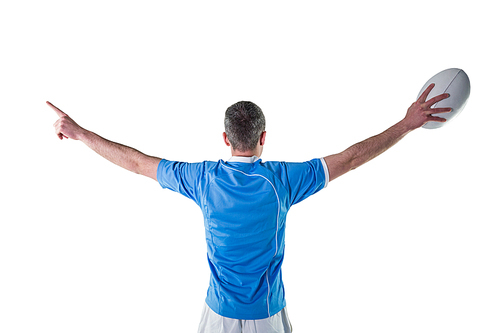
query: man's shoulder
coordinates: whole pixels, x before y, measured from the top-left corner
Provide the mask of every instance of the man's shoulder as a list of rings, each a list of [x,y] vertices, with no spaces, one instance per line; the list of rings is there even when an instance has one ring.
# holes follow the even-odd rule
[[[273,168],[277,168],[304,167],[311,167],[320,166],[321,164],[321,158],[315,158],[310,160],[304,161],[269,161],[261,162],[261,165],[264,166]]]

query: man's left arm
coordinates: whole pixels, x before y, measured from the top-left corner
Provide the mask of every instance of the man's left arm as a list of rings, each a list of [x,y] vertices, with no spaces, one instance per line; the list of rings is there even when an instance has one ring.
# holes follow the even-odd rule
[[[435,84],[431,84],[408,110],[405,118],[385,131],[377,135],[355,144],[339,154],[330,155],[324,158],[328,168],[330,181],[360,166],[381,154],[393,146],[410,132],[422,126],[429,121],[445,122],[447,119],[433,116],[435,114],[450,112],[451,108],[436,108],[432,109],[431,106],[440,101],[449,97],[449,94],[443,94],[435,97],[426,102],[427,97]]]
[[[157,181],[157,169],[161,159],[159,158],[147,155],[135,149],[106,139],[92,132],[85,129],[80,126],[64,112],[49,102],[46,103],[58,114],[59,118],[54,125],[57,136],[61,139],[68,138],[81,141],[94,151],[109,161],[119,166],[135,173],[143,175],[153,179]]]

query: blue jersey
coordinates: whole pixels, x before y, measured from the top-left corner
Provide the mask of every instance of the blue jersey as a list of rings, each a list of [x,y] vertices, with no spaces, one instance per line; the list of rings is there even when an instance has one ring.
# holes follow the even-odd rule
[[[206,302],[213,311],[222,316],[230,318],[249,320],[263,319],[272,316],[282,310],[286,305],[281,269],[284,253],[284,241],[286,216],[290,207],[325,187],[328,182],[328,172],[324,159],[314,159],[305,163],[263,162],[255,157],[234,157],[228,161],[189,163],[162,160],[158,166],[157,179],[161,186],[180,193],[196,202],[203,212],[206,235],[208,263],[211,271],[210,284],[207,294]]]

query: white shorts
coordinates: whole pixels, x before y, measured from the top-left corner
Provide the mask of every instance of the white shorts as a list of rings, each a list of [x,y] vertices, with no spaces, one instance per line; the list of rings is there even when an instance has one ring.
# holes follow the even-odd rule
[[[257,320],[241,320],[224,317],[216,314],[205,302],[200,323],[198,333],[292,333],[292,328],[287,314],[286,307],[284,308],[278,313],[268,318]]]

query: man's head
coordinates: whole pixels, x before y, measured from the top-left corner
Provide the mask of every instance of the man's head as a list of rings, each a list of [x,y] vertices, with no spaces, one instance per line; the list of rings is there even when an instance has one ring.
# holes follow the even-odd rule
[[[233,151],[242,152],[249,152],[259,150],[258,148],[264,144],[265,134],[265,118],[261,109],[254,103],[247,101],[242,101],[232,105],[226,110],[224,122],[225,128],[224,138],[227,144],[231,146]],[[260,148],[259,156],[261,152]]]

